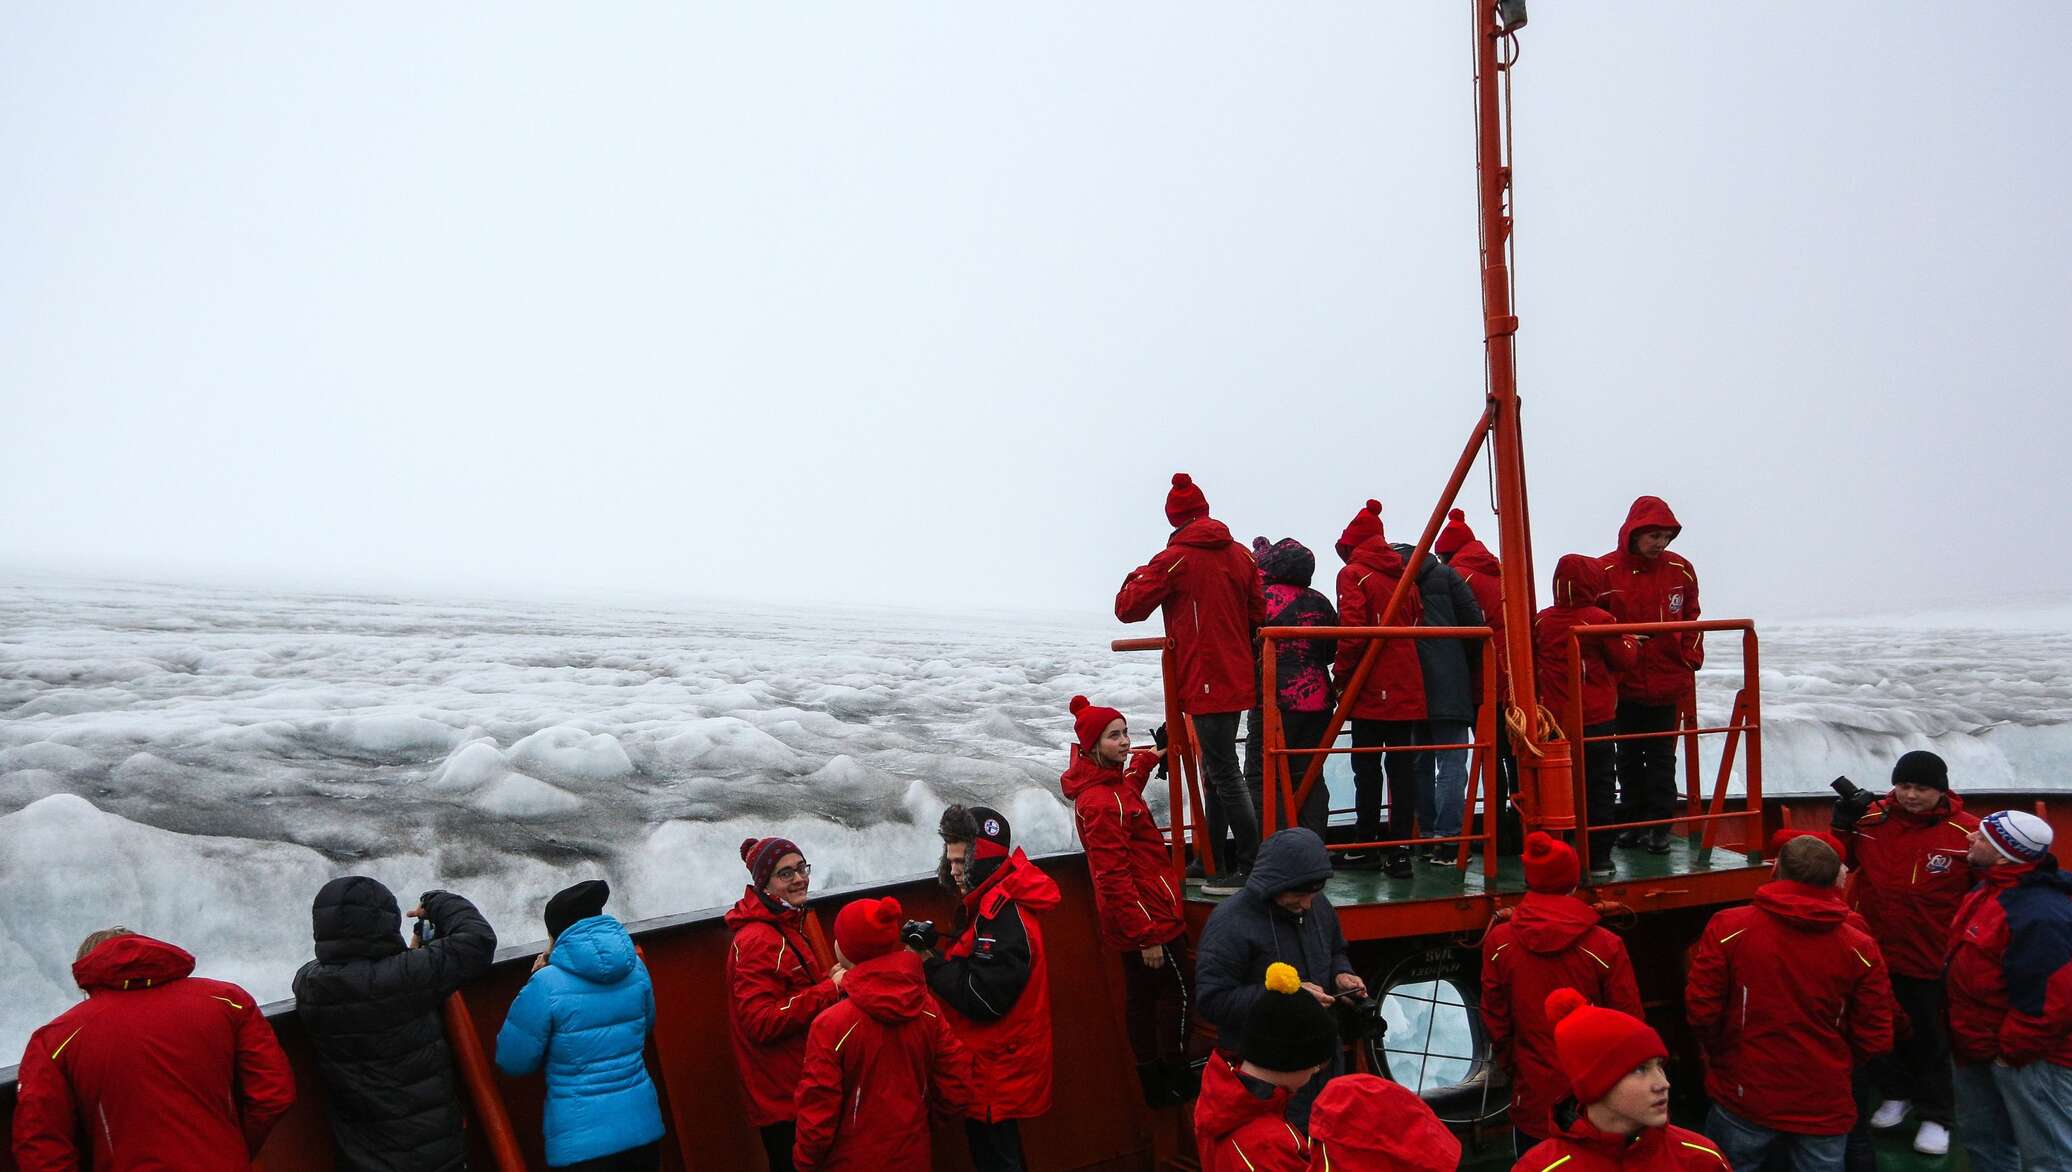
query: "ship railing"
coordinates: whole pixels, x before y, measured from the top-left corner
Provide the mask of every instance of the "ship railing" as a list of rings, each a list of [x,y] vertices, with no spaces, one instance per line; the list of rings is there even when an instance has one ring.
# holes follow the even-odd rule
[[[1589,834],[1666,827],[1696,838],[1697,859],[1710,859],[1722,823],[1735,819],[1745,822],[1748,854],[1763,854],[1760,666],[1758,637],[1751,619],[1605,624],[1578,627],[1569,634],[1569,705],[1556,719],[1574,748],[1570,756],[1577,845],[1586,870],[1590,862]],[[1649,638],[1738,631],[1741,635],[1742,677],[1724,725],[1702,726],[1697,716],[1695,680],[1678,700],[1676,727],[1660,731],[1586,735],[1582,721],[1582,673],[1581,641],[1637,635]],[[1589,745],[1624,743],[1652,739],[1681,740],[1685,812],[1669,818],[1592,823],[1588,818],[1586,761]],[[1700,739],[1703,735],[1725,737],[1709,801],[1701,801]],[[1745,760],[1746,791],[1743,809],[1726,810],[1727,792],[1737,758]]]

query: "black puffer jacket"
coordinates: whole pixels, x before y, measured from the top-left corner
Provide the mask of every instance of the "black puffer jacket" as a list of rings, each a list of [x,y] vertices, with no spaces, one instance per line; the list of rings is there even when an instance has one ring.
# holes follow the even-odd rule
[[[1429,720],[1467,723],[1473,721],[1478,698],[1480,640],[1422,639],[1417,640]],[[1471,588],[1460,574],[1434,556],[1427,556],[1420,565],[1417,584],[1424,603],[1423,621],[1425,626],[1483,626],[1486,620]],[[1399,543],[1393,547],[1407,560],[1414,547]]]
[[[445,997],[487,971],[497,945],[494,931],[473,905],[461,896],[439,891],[425,893],[419,901],[437,934],[420,949],[405,948],[397,902],[386,887],[371,878],[352,876],[332,880],[321,889],[312,907],[316,959],[302,968],[293,982],[298,1012],[317,1053],[319,1069],[326,1085],[340,1172],[455,1172],[466,1167],[460,1107],[440,1010]]]

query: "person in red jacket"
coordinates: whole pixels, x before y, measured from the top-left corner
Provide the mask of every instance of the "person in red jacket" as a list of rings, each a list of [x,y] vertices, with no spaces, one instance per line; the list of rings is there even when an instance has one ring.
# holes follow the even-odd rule
[[[1341,694],[1348,689],[1370,642],[1379,642],[1376,658],[1349,713],[1353,744],[1357,749],[1422,744],[1426,711],[1422,665],[1413,639],[1348,639],[1339,641],[1333,671],[1334,681]],[[1370,499],[1343,531],[1335,549],[1345,564],[1336,578],[1340,621],[1347,626],[1381,626],[1382,613],[1404,577],[1405,559],[1385,540],[1380,501]],[[1352,754],[1358,842],[1380,841],[1385,773],[1388,814],[1386,840],[1403,840],[1413,837],[1417,770],[1414,752]],[[1401,845],[1387,851],[1385,859],[1365,851],[1346,854],[1345,863],[1353,867],[1384,865],[1391,876],[1401,878],[1412,875],[1411,848]],[[1425,606],[1415,582],[1404,584],[1405,598],[1389,621],[1392,626],[1420,626]]]
[[[1339,1042],[1330,1011],[1304,988],[1294,967],[1276,962],[1266,970],[1263,991],[1247,1011],[1236,1066],[1220,1050],[1210,1058],[1194,1113],[1196,1139],[1204,1172],[1302,1172],[1310,1166],[1309,1138],[1285,1117],[1291,1095],[1309,1082],[1331,1061]]]
[[[1852,870],[1848,896],[1886,955],[1896,1002],[1912,1027],[1897,1038],[1894,1055],[1876,1072],[1885,1100],[1868,1121],[1874,1130],[1898,1126],[1911,1108],[1922,1122],[1913,1141],[1917,1151],[1931,1155],[1946,1154],[1954,1100],[1942,967],[1952,921],[1972,883],[1973,873],[1966,856],[1979,819],[1964,812],[1962,800],[1950,791],[1946,762],[1933,752],[1918,750],[1903,754],[1893,766],[1889,795],[1868,805],[1838,798],[1832,826],[1845,846],[1844,860]]]
[[[1631,961],[1621,939],[1600,925],[1597,911],[1575,895],[1580,876],[1580,860],[1572,847],[1537,830],[1527,837],[1522,862],[1528,891],[1508,917],[1492,926],[1483,939],[1481,976],[1481,1013],[1494,1059],[1509,1073],[1512,1089],[1510,1112],[1517,1155],[1558,1132],[1552,1110],[1571,1091],[1557,1054],[1553,1021],[1543,1014],[1547,996],[1558,988],[1574,988],[1595,1003],[1639,1018],[1644,1014]]]
[[[1573,1094],[1556,1111],[1562,1131],[1521,1155],[1512,1172],[1621,1172],[1728,1172],[1728,1161],[1716,1145],[1702,1135],[1669,1123],[1669,1081],[1665,1067],[1668,1052],[1660,1037],[1640,1019],[1615,1010],[1593,1006],[1574,989],[1556,989],[1545,998],[1545,1019],[1553,1023],[1555,1051]]]
[[[179,1168],[186,1172],[247,1172],[267,1135],[296,1099],[294,1077],[270,1025],[248,992],[234,984],[193,976],[194,957],[171,944],[116,928],[93,933],[81,945],[71,972],[87,998],[31,1035],[19,1066],[13,1120],[14,1164],[24,1172],[75,1172],[79,1169]]]
[[[786,838],[746,839],[739,848],[751,880],[739,902],[723,917],[733,939],[726,960],[729,1036],[752,1126],[758,1128],[771,1172],[788,1172],[795,1136],[793,1095],[804,1059],[807,1030],[815,1017],[836,1002],[846,971],[841,965],[828,966],[811,948],[804,925],[812,868],[798,847]]]
[[[1948,1012],[1955,1059],[1956,1133],[1974,1172],[2019,1172],[2024,1163],[2031,1172],[2065,1172],[2072,1167],[2072,876],[2061,870],[2051,852],[2052,825],[2031,813],[2007,809],[1984,816],[1968,850],[1981,881],[1961,905],[1953,924],[1947,960]]]
[[[835,924],[836,960],[850,968],[842,987],[843,999],[818,1016],[809,1028],[805,1058],[795,1095],[797,1136],[792,1160],[799,1172],[877,1172],[882,1169],[926,1169],[931,1163],[929,1104],[931,1092],[952,1112],[965,1113],[978,1106],[969,1055],[932,1005],[920,957],[900,944],[904,910],[896,899],[863,898],[842,907]]]
[[[1434,544],[1434,552],[1461,576],[1475,596],[1486,625],[1491,628],[1498,675],[1496,694],[1500,705],[1509,701],[1508,654],[1504,640],[1506,619],[1502,604],[1502,573],[1500,561],[1483,543],[1476,539],[1461,510],[1455,509],[1449,512],[1449,521]],[[1506,793],[1516,793],[1516,758],[1507,735],[1500,734],[1498,740],[1498,765]],[[1482,691],[1478,678],[1476,693],[1479,705]]]
[[[1351,1074],[1331,1080],[1317,1097],[1309,1120],[1310,1172],[1453,1172],[1459,1165],[1461,1142],[1417,1094],[1394,1082],[1369,1074]]]
[[[1058,906],[1062,896],[1057,884],[1011,844],[1011,826],[1003,814],[983,806],[968,811],[976,832],[966,873],[971,888],[962,901],[961,930],[943,955],[922,952],[927,981],[938,1003],[950,1011],[946,1019],[972,1057],[977,1099],[964,1127],[977,1172],[1020,1172],[1026,1165],[1017,1121],[1042,1116],[1051,1108],[1052,1035],[1047,953],[1038,916]]]
[[[1131,754],[1127,722],[1118,710],[1092,705],[1083,695],[1071,699],[1077,750],[1061,781],[1062,792],[1075,806],[1075,824],[1086,855],[1102,944],[1120,955],[1125,991],[1125,1022],[1146,1104],[1154,1108],[1173,1106],[1193,1095],[1192,1069],[1186,1058],[1189,998],[1185,980],[1187,938],[1166,844],[1142,793],[1163,752],[1147,749]]]
[[[1773,1148],[1784,1150],[1802,1172],[1839,1172],[1857,1111],[1851,1089],[1852,1065],[1889,1052],[1893,1039],[1893,1004],[1883,956],[1867,932],[1855,925],[1838,887],[1843,867],[1838,853],[1816,834],[1791,838],[1778,852],[1774,880],[1758,889],[1753,904],[1721,910],[1710,919],[1694,951],[1687,979],[1686,1014],[1708,1060],[1706,1088],[1713,1105],[1705,1129],[1739,1172],[1754,1172]]]
[[[1697,577],[1691,563],[1666,548],[1680,534],[1680,524],[1662,499],[1645,495],[1635,500],[1621,529],[1619,548],[1600,559],[1609,581],[1603,606],[1621,623],[1689,621],[1700,618]],[[1695,673],[1703,664],[1702,634],[1686,633],[1642,638],[1638,665],[1619,677],[1618,733],[1669,732],[1677,727],[1679,705],[1695,688]],[[1675,737],[1654,737],[1619,742],[1618,777],[1620,804],[1627,820],[1665,819],[1674,816],[1677,796]],[[1621,835],[1619,845],[1644,845],[1651,853],[1664,854],[1671,848],[1668,825]]]
[[[1606,577],[1599,563],[1584,555],[1568,554],[1558,561],[1553,579],[1553,604],[1535,616],[1536,680],[1539,703],[1555,716],[1570,738],[1610,736],[1617,732],[1618,674],[1635,668],[1640,647],[1632,635],[1583,637],[1571,648],[1571,637],[1579,628],[1615,622],[1612,615],[1595,604],[1606,592]],[[1619,742],[1603,741],[1583,745],[1587,819],[1593,827],[1614,822]],[[1589,840],[1592,876],[1615,875],[1612,832],[1593,832]],[[1572,695],[1571,676],[1579,658],[1582,670],[1581,696]]]
[[[1212,847],[1221,852],[1225,826],[1233,840],[1228,859],[1216,854],[1218,875],[1204,889],[1215,895],[1240,891],[1260,839],[1258,817],[1246,787],[1236,744],[1241,716],[1256,705],[1258,676],[1253,637],[1267,615],[1262,585],[1250,549],[1232,539],[1229,528],[1211,517],[1205,496],[1186,473],[1175,473],[1165,507],[1173,532],[1165,549],[1127,576],[1115,599],[1115,616],[1124,623],[1140,622],[1160,610],[1179,678],[1174,682],[1183,710],[1192,720],[1206,782]]]

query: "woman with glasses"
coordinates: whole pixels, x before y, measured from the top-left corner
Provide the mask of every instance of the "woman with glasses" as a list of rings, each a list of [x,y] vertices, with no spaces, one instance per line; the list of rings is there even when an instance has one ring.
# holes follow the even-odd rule
[[[795,1129],[793,1093],[801,1075],[808,1027],[820,1012],[835,1003],[847,968],[819,957],[810,946],[803,925],[812,868],[798,847],[788,839],[770,837],[745,840],[739,849],[751,879],[740,901],[724,916],[733,938],[726,964],[729,998],[729,1029],[751,1124],[759,1129],[771,1172],[791,1172]]]

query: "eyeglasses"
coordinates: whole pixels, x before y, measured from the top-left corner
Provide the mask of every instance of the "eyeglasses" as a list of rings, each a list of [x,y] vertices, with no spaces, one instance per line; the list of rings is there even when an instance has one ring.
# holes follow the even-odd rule
[[[779,881],[789,882],[794,879],[809,877],[812,872],[811,864],[807,862],[802,862],[794,866],[781,868],[774,872],[773,878]]]

